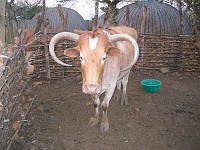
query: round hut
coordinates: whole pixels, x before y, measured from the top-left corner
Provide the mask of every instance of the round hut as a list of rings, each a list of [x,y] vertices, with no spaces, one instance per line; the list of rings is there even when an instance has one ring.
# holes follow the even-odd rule
[[[181,28],[180,12],[175,8],[168,4],[155,1],[156,0],[148,0],[146,1],[142,1],[133,3],[123,7],[119,10],[118,19],[119,25],[124,25],[132,27],[136,29],[138,33],[153,34],[191,34],[192,30],[189,22],[184,15],[183,17],[182,15],[182,26]],[[103,15],[99,18],[98,25],[98,26],[105,27],[107,27],[111,25],[108,21],[104,22],[104,15]]]
[[[46,25],[47,28],[48,26],[48,31],[51,32],[59,32],[63,31],[72,32],[76,29],[84,30],[88,29],[88,27],[87,23],[80,14],[76,11],[72,9],[59,6],[58,7],[48,8],[45,9],[44,17],[44,21],[47,23],[42,25]],[[34,33],[38,23],[38,20],[42,14],[42,12],[39,12],[41,13],[37,13],[23,28],[24,28],[23,31],[25,32],[24,43],[25,44],[31,41],[32,41],[33,38],[31,37]],[[44,30],[44,27],[43,28]]]
[[[76,29],[79,29],[83,30],[88,28],[87,25],[86,21],[83,18],[78,12],[72,9],[58,6],[59,7],[47,8],[45,11],[44,18],[48,20],[49,24],[49,29],[53,29],[64,30],[69,32],[73,32],[75,28]],[[30,21],[26,28],[35,28],[37,25],[38,17],[43,13],[41,12],[37,14],[30,20]]]

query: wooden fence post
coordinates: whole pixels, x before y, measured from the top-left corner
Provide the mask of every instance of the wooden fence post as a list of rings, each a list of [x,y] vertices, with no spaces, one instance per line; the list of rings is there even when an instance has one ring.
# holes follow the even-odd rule
[[[0,47],[4,48],[2,49],[0,49],[0,53],[2,53],[3,50],[6,46],[6,42],[5,38],[6,40],[5,31],[5,12],[6,0],[1,0],[0,3]]]

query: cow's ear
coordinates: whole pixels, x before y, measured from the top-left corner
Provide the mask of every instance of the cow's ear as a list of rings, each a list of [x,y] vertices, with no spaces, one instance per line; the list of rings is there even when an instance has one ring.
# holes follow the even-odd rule
[[[118,56],[120,54],[120,50],[119,49],[114,47],[110,47],[109,49],[108,47],[107,53],[108,55],[113,56]]]
[[[80,56],[80,52],[77,48],[77,47],[73,48],[69,48],[65,50],[64,51],[64,55],[65,55],[69,57],[74,57],[72,58],[76,57],[79,57]]]

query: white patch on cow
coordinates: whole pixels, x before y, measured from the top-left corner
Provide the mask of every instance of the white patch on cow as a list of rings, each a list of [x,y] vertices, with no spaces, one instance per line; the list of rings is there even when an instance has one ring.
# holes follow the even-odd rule
[[[89,37],[89,45],[91,50],[94,50],[95,49],[97,45],[98,39],[97,37],[93,38]]]

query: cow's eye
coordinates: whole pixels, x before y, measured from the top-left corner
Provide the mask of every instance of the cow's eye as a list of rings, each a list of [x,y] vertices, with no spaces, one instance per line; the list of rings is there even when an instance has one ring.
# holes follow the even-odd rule
[[[104,53],[101,59],[101,63],[104,63],[106,59],[106,53]]]
[[[101,63],[104,63],[106,59],[106,57],[104,57],[101,59]]]

